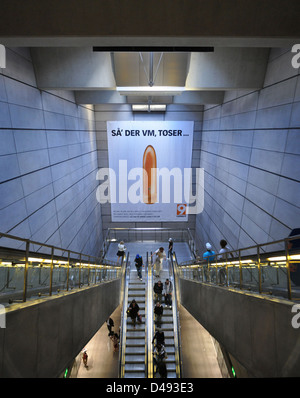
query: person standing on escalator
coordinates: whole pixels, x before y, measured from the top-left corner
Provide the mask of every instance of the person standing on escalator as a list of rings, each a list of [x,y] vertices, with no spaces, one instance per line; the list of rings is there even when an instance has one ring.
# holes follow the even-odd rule
[[[143,258],[138,254],[137,254],[135,259],[134,262],[135,260],[135,264],[137,271],[138,277],[142,282],[142,272],[143,262]]]
[[[138,318],[140,308],[139,307],[136,301],[133,299],[129,306],[128,310],[127,311],[128,314],[132,320],[134,328],[135,328],[136,322],[137,316]]]
[[[155,306],[154,309],[155,319],[156,325],[159,329],[161,327],[163,311],[163,307],[159,301],[157,301]]]
[[[165,305],[165,306],[171,308],[172,308],[172,295],[173,287],[172,282],[168,279],[166,279],[164,286]]]
[[[156,339],[156,345],[161,344],[161,345],[165,345],[165,339],[164,332],[160,329],[158,327],[152,341],[152,343],[153,345]]]
[[[157,301],[162,302],[162,298],[163,286],[162,282],[160,280],[154,284],[154,289],[153,287],[155,297],[155,301]]]

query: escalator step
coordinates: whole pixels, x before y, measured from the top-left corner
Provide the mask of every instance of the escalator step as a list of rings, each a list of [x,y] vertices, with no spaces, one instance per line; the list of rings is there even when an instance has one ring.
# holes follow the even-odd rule
[[[176,371],[176,364],[174,363],[170,363],[166,362],[166,366],[168,371]]]
[[[145,347],[145,340],[143,339],[130,339],[126,341],[126,350],[128,346],[133,347],[144,345],[142,346]]]
[[[138,327],[134,328],[133,327],[131,323],[127,325],[127,335],[128,333],[128,332],[132,334],[129,335],[133,335],[137,336],[139,335],[138,332],[142,332],[144,335],[145,338],[145,323],[144,325],[142,324],[138,325]]]
[[[131,332],[127,333],[127,334],[126,338],[129,339],[144,339],[145,341],[145,332],[141,331],[143,332]]]
[[[143,372],[129,372],[124,374],[124,378],[145,378],[145,371],[141,371]]]
[[[165,345],[164,343],[165,347],[171,346],[174,346],[174,339],[171,339],[165,338]]]
[[[130,355],[145,354],[145,345],[144,344],[137,346],[133,346],[127,345],[126,348],[126,355]]]
[[[128,289],[129,290],[145,291],[145,286],[141,286],[134,284],[129,284]]]
[[[176,372],[171,371],[170,373],[168,370],[167,377],[168,378],[177,378]],[[159,378],[158,373],[156,375],[157,377],[155,378]]]
[[[130,364],[126,364],[125,362],[125,373],[130,372],[145,372],[145,365],[144,363],[140,364],[141,363]]]
[[[145,355],[139,354],[129,354],[131,355],[126,354],[125,357],[125,365],[128,364],[134,364],[138,363],[141,364],[145,364]]]

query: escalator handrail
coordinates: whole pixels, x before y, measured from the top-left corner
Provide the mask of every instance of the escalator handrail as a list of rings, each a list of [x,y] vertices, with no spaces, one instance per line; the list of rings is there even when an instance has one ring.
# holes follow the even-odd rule
[[[144,313],[147,314],[147,320],[145,316],[146,336],[147,342],[146,340],[147,346],[147,365],[146,378],[154,378],[153,371],[153,347],[152,342],[154,333],[153,300],[153,285],[152,287],[153,282],[152,261],[152,251],[150,254],[150,263],[149,261],[148,252],[147,255],[147,308],[147,312]]]
[[[171,268],[173,279],[173,289],[172,308],[173,314],[174,336],[175,350],[176,372],[177,378],[183,378],[182,370],[181,347],[181,336],[178,307],[179,301],[179,288],[177,272],[177,259],[175,251],[170,257],[171,259]]]
[[[147,326],[147,308],[148,307],[147,298],[145,300],[145,378],[148,378],[148,360],[149,356],[148,349],[148,336],[149,334]],[[146,286],[148,286],[148,270],[149,264],[148,251],[146,254],[145,274],[145,278]]]
[[[119,356],[119,378],[123,378],[125,373],[125,358],[126,344],[127,322],[128,293],[129,273],[128,265],[129,258],[129,251],[126,257],[125,266],[123,259],[121,264],[125,267],[124,271],[123,282],[123,296],[122,303],[121,320],[120,325],[121,323],[120,343]]]

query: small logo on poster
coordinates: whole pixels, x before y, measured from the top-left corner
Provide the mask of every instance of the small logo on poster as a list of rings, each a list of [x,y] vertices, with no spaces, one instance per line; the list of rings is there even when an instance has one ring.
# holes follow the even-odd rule
[[[186,211],[187,205],[185,204],[177,204],[177,217],[186,216]]]

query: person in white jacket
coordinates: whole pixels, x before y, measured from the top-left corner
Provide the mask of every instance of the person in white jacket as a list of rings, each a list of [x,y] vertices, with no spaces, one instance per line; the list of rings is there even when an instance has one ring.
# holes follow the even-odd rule
[[[157,277],[159,277],[160,272],[162,269],[162,263],[165,258],[166,258],[166,254],[163,247],[161,247],[155,251],[151,256],[156,255],[156,258],[154,264],[154,275]]]
[[[121,241],[118,245],[118,250],[117,254],[118,258],[117,263],[119,263],[120,256],[121,257],[123,258],[126,248],[123,241]]]
[[[227,241],[223,239],[220,242],[221,249],[220,249],[218,257],[218,260],[228,260],[228,255],[225,254],[231,251],[231,250],[227,244]],[[224,285],[226,285],[228,286],[227,274],[226,273],[226,269],[224,266],[219,269],[219,282]],[[233,259],[233,255],[231,252],[230,255]]]

